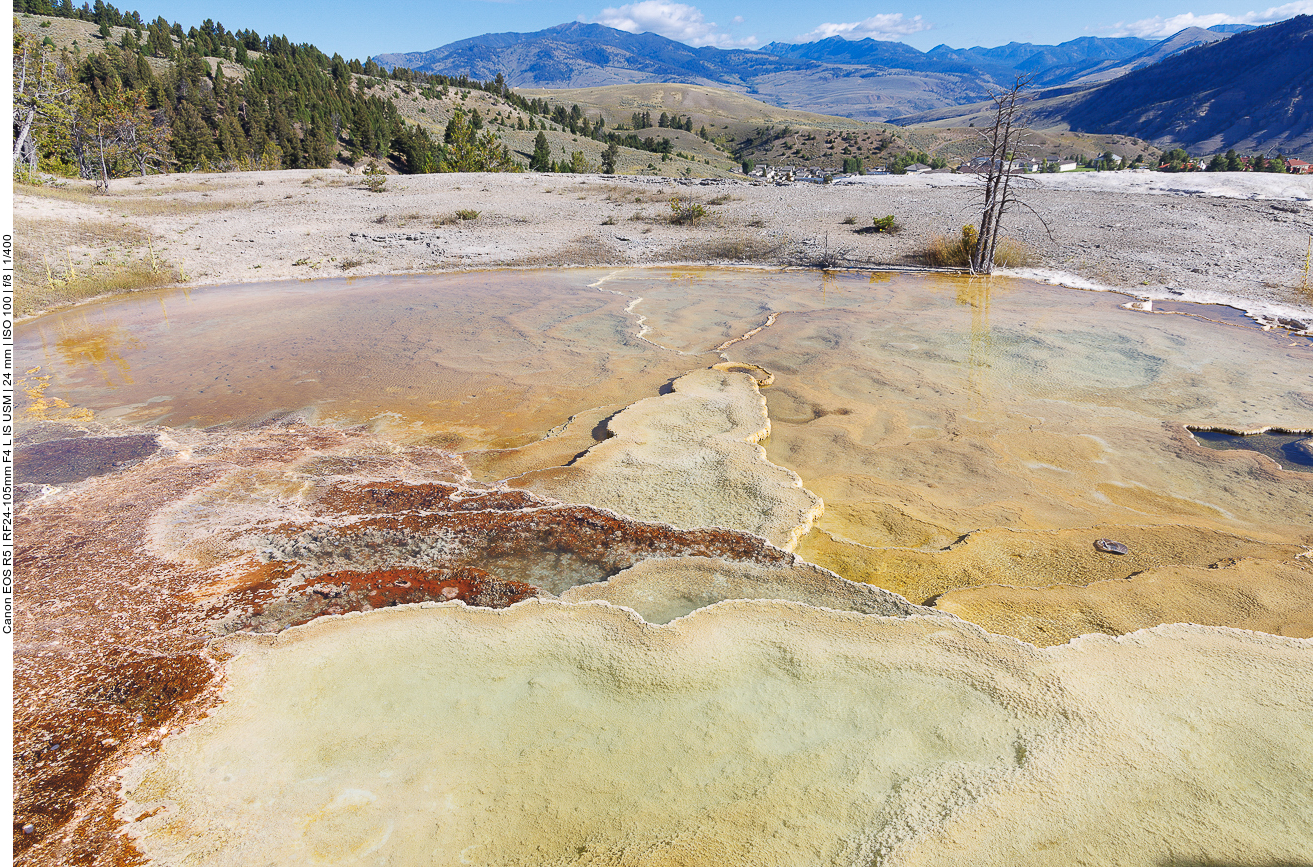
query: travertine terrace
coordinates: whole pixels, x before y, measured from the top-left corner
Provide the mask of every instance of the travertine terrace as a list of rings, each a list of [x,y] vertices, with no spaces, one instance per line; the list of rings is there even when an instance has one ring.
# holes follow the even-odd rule
[[[1295,290],[1248,281],[1230,296],[1287,326],[1225,310],[999,277],[629,265],[726,238],[735,219],[802,256],[828,220],[889,191],[733,187],[713,225],[692,232],[648,219],[600,226],[603,213],[659,212],[675,185],[533,177],[401,179],[386,197],[288,172],[268,179],[259,233],[253,204],[213,209],[165,250],[211,282],[332,274],[334,279],[172,289],[64,310],[20,325],[19,570],[15,768],[19,864],[463,864],[625,865],[1302,864],[1313,850],[1309,695],[1313,695],[1313,475],[1285,457],[1207,447],[1191,430],[1313,432],[1313,346]],[[1107,274],[1139,274],[1148,248],[1215,220],[1306,220],[1297,197],[1217,200],[1152,190],[1108,193],[1104,205],[1131,214],[1179,207],[1195,224],[1143,220],[1116,255],[1088,254]],[[454,195],[488,196],[476,226],[392,229],[402,217],[457,206]],[[439,266],[615,261],[607,267],[423,274],[432,229]],[[1154,291],[1216,292],[1231,276],[1170,274]],[[962,189],[930,186],[906,206],[948,215]],[[372,269],[406,276],[345,278],[334,260],[348,244]],[[1215,242],[1262,274],[1279,256]],[[321,226],[286,223],[282,194]],[[234,196],[243,178],[213,177],[214,199]],[[635,235],[598,253],[598,232],[630,232]],[[62,220],[92,205],[44,202]],[[348,229],[364,207],[387,220]]]

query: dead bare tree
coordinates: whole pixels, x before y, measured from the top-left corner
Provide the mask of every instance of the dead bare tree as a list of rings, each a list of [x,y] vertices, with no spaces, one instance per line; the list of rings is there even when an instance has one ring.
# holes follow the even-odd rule
[[[1027,76],[1018,76],[1012,86],[990,96],[994,105],[992,125],[978,132],[988,144],[987,167],[980,192],[981,220],[974,246],[970,250],[970,268],[973,273],[989,274],[994,270],[996,251],[1004,217],[1016,204],[1036,212],[1017,197],[1017,187],[1035,181],[1014,176],[1015,153],[1029,133],[1019,123],[1018,113],[1031,78]],[[1036,213],[1037,217],[1048,231],[1047,223]]]
[[[67,126],[71,103],[75,97],[76,85],[66,64],[55,59],[53,52],[31,39],[19,34],[15,37],[13,49],[13,162],[27,164],[29,178],[36,173],[39,151],[36,128],[41,125],[57,130]]]
[[[148,110],[142,93],[119,90],[98,97],[86,92],[78,102],[69,127],[69,147],[82,177],[95,180],[98,192],[106,192],[112,179],[139,170],[144,178],[151,166],[167,171],[169,128],[160,117]]]

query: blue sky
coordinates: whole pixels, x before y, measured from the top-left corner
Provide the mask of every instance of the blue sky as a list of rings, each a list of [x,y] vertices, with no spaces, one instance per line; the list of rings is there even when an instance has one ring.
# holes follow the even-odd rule
[[[597,22],[633,32],[652,31],[692,45],[753,48],[774,41],[809,41],[833,35],[899,40],[924,51],[942,42],[957,48],[1000,45],[1010,41],[1056,43],[1084,36],[1137,36],[1159,39],[1192,24],[1267,23],[1313,12],[1313,0],[1302,0],[1277,6],[1252,6],[1238,0],[1117,0],[1083,4],[1034,0],[1018,0],[988,7],[951,0],[891,0],[885,5],[839,0],[800,3],[783,0],[704,0],[685,3],[656,0],[622,3],[593,0],[462,0],[451,2],[363,4],[346,0],[181,0],[156,6],[126,0],[119,8],[136,9],[149,20],[160,14],[189,28],[210,16],[230,29],[251,28],[262,34],[275,33],[353,58],[400,51],[421,51],[487,32],[528,32],[570,21]]]

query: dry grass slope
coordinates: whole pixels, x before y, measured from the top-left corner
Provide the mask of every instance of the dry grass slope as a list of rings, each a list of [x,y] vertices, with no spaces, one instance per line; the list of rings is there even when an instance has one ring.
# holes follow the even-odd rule
[[[131,224],[110,219],[59,220],[18,217],[15,221],[16,234],[23,240],[16,259],[15,311],[18,316],[28,316],[41,311],[103,295],[118,294],[172,285],[187,280],[181,269],[157,257],[155,240],[149,232]],[[166,214],[210,209],[211,204],[231,207],[224,203],[198,203],[194,208],[172,201],[95,196],[83,190],[16,185],[16,191],[59,201],[105,205],[135,213]]]

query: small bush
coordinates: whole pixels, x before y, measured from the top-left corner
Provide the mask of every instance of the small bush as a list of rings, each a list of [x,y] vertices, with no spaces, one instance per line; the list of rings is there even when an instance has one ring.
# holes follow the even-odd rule
[[[842,225],[855,225],[856,221],[856,217],[852,216],[846,216],[842,221]]]
[[[15,292],[14,301],[15,310],[20,315],[30,315],[40,311],[104,295],[122,294],[174,285],[187,279],[179,267],[166,265],[152,258],[144,257],[133,261],[113,263],[102,263],[77,271],[70,267],[59,272],[42,267],[43,274],[32,268],[31,281],[21,282]]]
[[[885,217],[879,217],[873,218],[873,224],[859,229],[855,230],[857,234],[895,234],[901,230],[901,226],[892,214]]]
[[[365,186],[370,192],[379,193],[384,191],[387,179],[387,174],[377,162],[371,162],[368,168],[365,169],[363,174]]]
[[[481,212],[473,209],[460,209],[456,211],[456,219],[463,221],[470,221],[477,220],[479,217]]]
[[[956,268],[966,269],[970,267],[971,252],[976,245],[978,234],[976,226],[968,225],[962,228],[961,236],[953,239],[942,236],[933,237],[922,255],[927,264],[933,267]],[[996,245],[994,260],[996,266],[1007,268],[1024,267],[1034,263],[1035,257],[1032,251],[1023,244],[1013,239],[1001,238]]]
[[[699,203],[674,197],[670,201],[671,212],[670,223],[678,225],[694,225],[707,215],[704,207]]]
[[[1000,267],[1009,268],[1026,267],[1035,264],[1036,258],[1032,250],[1020,242],[1012,239],[1005,238],[999,240],[995,250],[995,264]]]
[[[932,267],[969,269],[971,252],[975,245],[977,236],[975,226],[963,226],[960,238],[950,238],[943,236],[934,236],[923,253],[926,263]]]
[[[345,258],[339,264],[339,268],[343,270],[350,270],[364,264],[364,260],[356,258]]]

